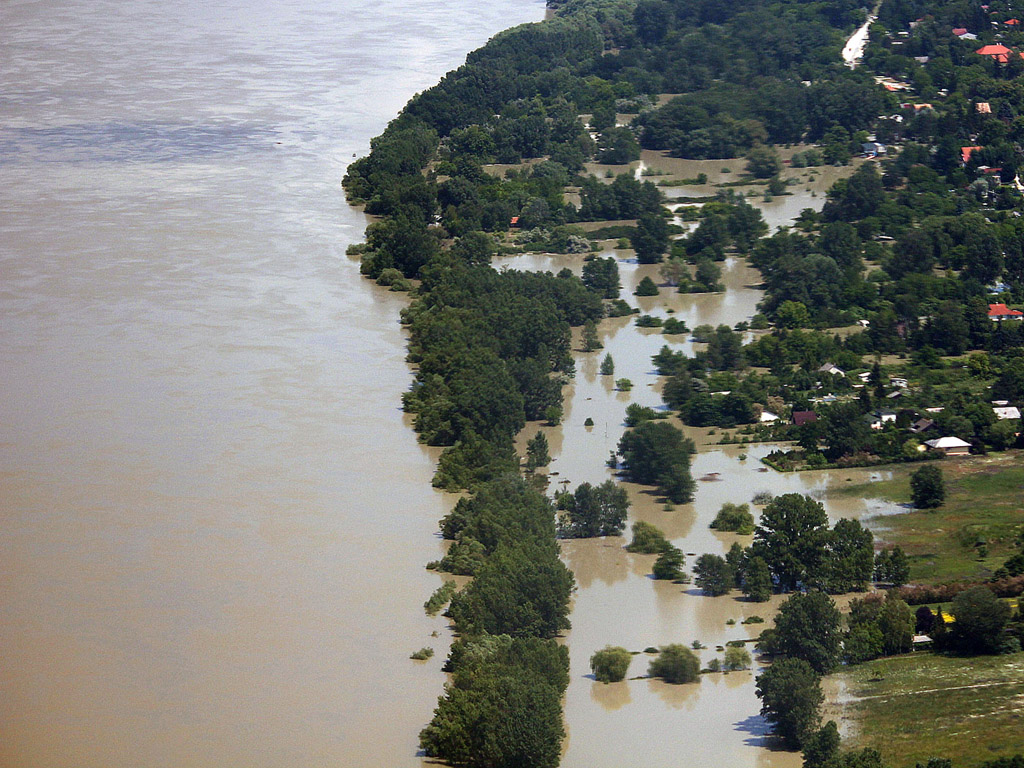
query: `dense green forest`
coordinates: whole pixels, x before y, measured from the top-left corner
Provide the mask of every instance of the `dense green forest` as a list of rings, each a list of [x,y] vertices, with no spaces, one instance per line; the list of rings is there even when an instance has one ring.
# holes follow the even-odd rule
[[[433,483],[442,489],[470,491],[440,525],[451,547],[435,568],[474,577],[462,591],[441,597],[460,636],[446,664],[453,677],[420,741],[428,756],[469,766],[556,766],[563,736],[560,700],[567,684],[567,653],[553,639],[566,628],[573,577],[559,559],[556,537],[618,534],[625,525],[627,501],[611,482],[548,500],[531,473],[547,461],[547,446],[532,442],[524,479],[513,440],[529,421],[560,421],[563,385],[574,373],[570,331],[613,315],[625,314],[615,260],[594,258],[592,240],[578,223],[610,221],[604,236],[626,239],[641,263],[661,263],[662,283],[642,290],[719,291],[720,260],[743,256],[764,275],[765,296],[756,316],[734,328],[696,327],[692,336],[706,345],[690,357],[667,346],[654,359],[666,402],[687,425],[736,429],[733,440],[795,440],[795,448],[772,458],[779,469],[922,460],[926,436],[959,436],[977,453],[1019,445],[1019,421],[997,417],[988,401],[1024,402],[1024,322],[990,320],[989,304],[1024,302],[1024,223],[1018,170],[1024,160],[1024,34],[1007,22],[1024,11],[1010,2],[882,0],[861,67],[843,66],[839,50],[867,10],[851,0],[753,0],[739,5],[699,0],[565,0],[549,20],[504,31],[403,109],[343,179],[347,196],[375,217],[358,252],[362,274],[413,298],[403,314],[416,379],[403,402],[424,442],[444,447]],[[751,548],[697,559],[697,586],[714,595],[738,586],[753,600],[796,589],[780,631],[765,636],[762,650],[784,658],[758,681],[767,717],[790,746],[803,746],[808,765],[881,765],[875,754],[840,754],[837,734],[815,725],[818,677],[840,659],[840,641],[808,651],[784,627],[836,618],[825,593],[860,589],[875,576],[897,584],[906,577],[901,551],[873,557],[871,534],[848,520],[829,529],[819,504],[794,496],[768,506]],[[690,159],[740,158],[770,194],[786,194],[785,167],[774,145],[815,144],[788,156],[790,168],[849,163],[867,141],[889,145],[885,157],[862,162],[830,190],[821,211],[805,210],[791,226],[771,234],[757,210],[729,188],[689,211],[692,232],[670,225],[659,186],[624,174],[601,180],[585,172],[585,162],[628,163],[646,149]],[[627,479],[654,486],[671,503],[692,498],[691,442],[649,408],[632,410],[615,458]],[[855,607],[845,658],[870,658],[905,642],[906,605]],[[492,269],[491,257],[510,246],[512,228],[517,246],[581,254],[584,276]],[[665,540],[657,545],[666,579],[681,575],[682,555]],[[974,52],[996,42],[1011,47],[1001,59]],[[689,330],[670,318],[666,334]],[[816,417],[789,424],[798,411]]]

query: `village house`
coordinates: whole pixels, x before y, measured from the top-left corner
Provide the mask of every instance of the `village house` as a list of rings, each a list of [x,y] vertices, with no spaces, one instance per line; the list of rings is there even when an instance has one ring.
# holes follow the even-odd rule
[[[909,432],[913,434],[921,434],[935,427],[935,423],[933,419],[921,418],[913,423],[909,428]]]
[[[981,146],[966,146],[961,148],[961,164],[966,165],[968,164],[973,153],[985,148]]]
[[[887,149],[885,145],[878,142],[866,142],[862,144],[862,153],[867,157],[875,157],[877,156],[886,155]]]
[[[1017,310],[1008,308],[1005,303],[989,304],[988,315],[989,319],[996,323],[1005,320],[1015,320],[1019,321],[1024,319],[1024,312]]]
[[[1012,50],[1001,44],[986,45],[976,51],[977,55],[986,56],[1000,63],[1008,63]]]
[[[1020,419],[1021,415],[1020,411],[1017,407],[1003,405],[1005,406],[996,406],[992,408],[998,420]]]
[[[799,427],[807,423],[816,422],[817,420],[817,415],[812,409],[807,411],[794,411],[792,414],[792,422],[795,426]]]
[[[969,454],[970,444],[954,436],[947,436],[926,441],[925,445],[930,449],[948,456],[965,456]]]
[[[845,375],[845,371],[831,363],[826,363],[817,369],[817,372],[843,376]]]
[[[908,387],[908,379],[901,377],[890,377],[890,384],[893,386],[904,389]]]
[[[779,419],[778,415],[772,412],[767,410],[763,410],[758,420],[762,423],[774,423]]]
[[[875,430],[879,430],[883,429],[885,425],[891,423],[896,424],[897,415],[895,411],[887,410],[877,410],[872,413],[865,415],[865,419],[868,423],[871,429]]]

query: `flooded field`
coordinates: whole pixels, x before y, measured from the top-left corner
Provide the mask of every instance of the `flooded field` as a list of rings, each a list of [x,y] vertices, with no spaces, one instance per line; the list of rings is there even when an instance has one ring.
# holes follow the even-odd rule
[[[747,603],[735,594],[711,599],[695,588],[652,580],[649,573],[655,557],[625,552],[626,537],[563,541],[563,556],[579,583],[572,614],[573,629],[566,638],[571,653],[572,679],[567,693],[566,712],[569,737],[563,765],[567,768],[616,768],[642,754],[645,767],[717,765],[794,768],[802,763],[799,754],[770,750],[767,725],[759,718],[752,671],[703,676],[700,684],[674,686],[652,680],[630,680],[606,686],[589,676],[589,656],[609,643],[636,651],[673,642],[699,642],[707,648],[698,652],[704,664],[722,653],[714,650],[730,640],[755,638],[764,625],[741,623],[751,615],[769,619],[781,600],[778,595],[768,604]],[[605,464],[624,430],[625,407],[631,402],[661,409],[660,382],[650,359],[664,345],[692,354],[695,345],[687,335],[666,336],[658,329],[636,328],[634,316],[602,320],[597,331],[603,350],[576,354],[577,374],[566,390],[565,419],[560,427],[538,427],[547,434],[554,460],[550,466],[551,486],[573,488],[581,482],[597,483],[615,475]],[[694,503],[666,509],[647,488],[626,483],[632,505],[630,521],[643,520],[658,525],[687,556],[688,567],[703,552],[722,554],[737,540],[748,543],[752,538],[713,531],[708,527],[723,502],[748,503],[757,492],[806,493],[822,500],[832,521],[842,517],[860,518],[899,511],[884,502],[848,497],[824,498],[826,487],[889,477],[884,470],[863,469],[782,474],[765,468],[758,460],[778,446],[767,444],[716,446],[706,430],[687,430],[703,442],[691,468],[695,478],[715,474],[717,481],[699,482]],[[657,265],[637,265],[630,251],[608,251],[618,260],[624,299],[647,314],[684,319],[688,326],[734,324],[751,318],[760,299],[759,274],[741,259],[731,258],[722,264],[725,292],[710,294],[680,294],[664,286],[656,298],[630,295],[645,275],[660,283]],[[501,259],[497,265],[536,270],[582,269],[583,257],[526,254]],[[805,190],[786,198],[788,209],[820,208],[825,196]],[[674,173],[694,175],[713,161],[675,161]],[[650,655],[635,655],[629,677],[645,675]],[[601,376],[597,368],[606,353],[616,362],[614,376]],[[632,391],[615,391],[614,378],[630,378]],[[521,436],[522,448],[537,428],[530,424]],[[754,197],[750,201],[763,210],[772,205]],[[831,169],[833,177],[850,173],[848,169]],[[693,194],[707,194],[709,189],[693,188]],[[595,426],[583,426],[588,417]]]

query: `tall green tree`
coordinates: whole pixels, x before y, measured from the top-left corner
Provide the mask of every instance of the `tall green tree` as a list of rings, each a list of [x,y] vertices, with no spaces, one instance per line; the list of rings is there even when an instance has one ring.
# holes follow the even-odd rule
[[[795,593],[783,603],[776,618],[774,629],[764,632],[758,645],[766,652],[806,661],[819,674],[826,674],[837,666],[840,658],[841,642],[840,624],[841,616],[832,599],[822,592]]]
[[[790,591],[802,584],[810,584],[821,572],[829,534],[825,510],[819,502],[801,494],[786,494],[775,497],[764,509],[759,524],[755,529],[751,555],[765,560],[775,582],[782,591]]]
[[[761,714],[772,726],[774,731],[790,749],[798,749],[816,732],[820,718],[820,707],[823,700],[819,675],[807,662],[797,658],[786,658],[775,662],[757,678],[756,691],[762,703]]]

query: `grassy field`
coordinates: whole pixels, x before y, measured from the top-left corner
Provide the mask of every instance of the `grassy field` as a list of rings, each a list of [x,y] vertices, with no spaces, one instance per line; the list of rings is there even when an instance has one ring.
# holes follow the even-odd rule
[[[919,653],[879,660],[849,668],[838,675],[846,684],[846,692],[856,700],[846,706],[847,714],[856,720],[856,732],[846,746],[877,748],[891,768],[911,768],[933,756],[952,758],[955,768],[969,768],[988,760],[1024,752],[1024,653],[964,659]]]
[[[918,583],[938,583],[951,580],[988,578],[1017,548],[1016,539],[1024,530],[1024,452],[1009,451],[1000,454],[947,460],[938,463],[946,480],[946,503],[936,510],[910,510],[906,513],[875,518],[869,524],[884,543],[901,546],[911,559],[911,581]],[[892,480],[850,486],[830,492],[839,495],[854,495],[910,503],[909,475],[922,465],[895,465]]]

